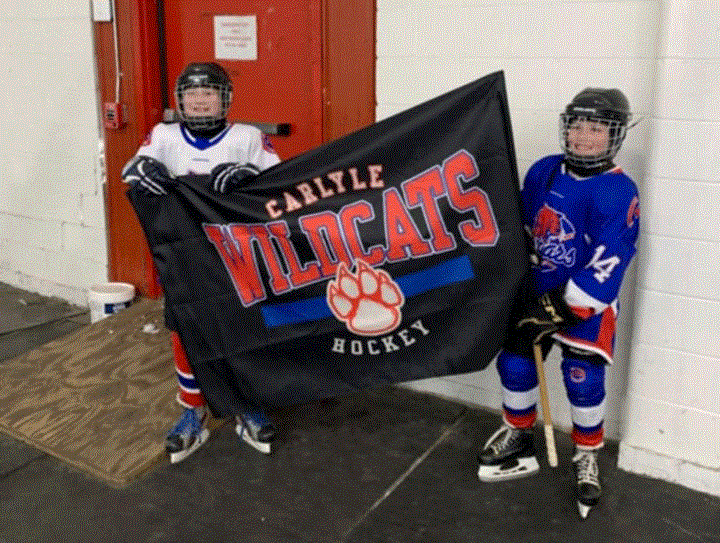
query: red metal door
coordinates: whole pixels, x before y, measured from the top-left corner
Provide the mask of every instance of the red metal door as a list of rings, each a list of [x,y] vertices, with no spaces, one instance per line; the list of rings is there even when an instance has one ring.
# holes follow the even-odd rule
[[[164,0],[164,9],[168,99],[169,107],[175,107],[173,91],[175,81],[187,63],[214,61],[222,65],[230,74],[234,88],[233,101],[228,117],[231,121],[267,123],[290,123],[289,136],[271,136],[279,156],[284,160],[323,143],[323,85],[321,0]]]
[[[290,136],[271,136],[281,159],[287,159],[373,122],[375,109],[375,0],[272,0],[116,0],[118,35],[122,37],[119,49],[115,48],[114,30],[112,22],[95,22],[95,34],[101,102],[121,102],[124,122],[119,129],[105,131],[106,164],[108,177],[107,208],[110,280],[133,283],[143,296],[158,297],[160,290],[142,230],[125,195],[126,188],[119,177],[122,167],[135,152],[151,128],[163,119],[162,109],[175,106],[172,94],[175,80],[187,62],[216,60],[228,70],[234,82],[234,100],[229,120],[265,123],[290,123]],[[215,59],[216,16],[254,20],[251,30],[257,44],[254,60]],[[116,58],[122,68],[121,93],[117,95]],[[225,45],[231,45],[232,36],[226,38]],[[246,27],[240,37],[248,38]]]

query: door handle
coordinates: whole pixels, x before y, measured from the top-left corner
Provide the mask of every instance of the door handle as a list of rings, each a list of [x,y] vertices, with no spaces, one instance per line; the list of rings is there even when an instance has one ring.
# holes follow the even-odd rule
[[[266,134],[280,136],[289,136],[291,133],[291,123],[269,123],[253,121],[232,120],[228,119],[228,122],[232,123],[234,122],[254,126]],[[177,122],[180,120],[176,110],[168,108],[164,110],[163,117],[163,122],[168,123]]]

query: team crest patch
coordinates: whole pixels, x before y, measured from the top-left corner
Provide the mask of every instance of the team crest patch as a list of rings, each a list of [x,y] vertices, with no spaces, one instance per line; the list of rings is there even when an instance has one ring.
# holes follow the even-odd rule
[[[404,296],[397,284],[383,269],[374,269],[362,260],[357,260],[355,273],[351,272],[344,263],[340,263],[335,278],[329,281],[327,287],[327,302],[334,316],[345,324],[348,330],[356,335],[373,336],[389,333],[397,327],[402,319],[401,308],[404,304]]]
[[[536,250],[542,261],[541,266],[544,272],[556,269],[560,265],[570,268],[575,265],[576,255],[576,249],[566,244],[576,237],[576,229],[564,213],[556,210],[545,203],[537,213],[534,222],[532,232]]]
[[[574,366],[569,369],[570,380],[575,383],[583,383],[586,379],[586,373],[584,369],[579,367],[574,367]]]

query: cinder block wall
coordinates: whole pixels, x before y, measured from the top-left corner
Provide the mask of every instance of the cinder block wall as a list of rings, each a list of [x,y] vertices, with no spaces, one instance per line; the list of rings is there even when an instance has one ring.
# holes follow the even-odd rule
[[[656,63],[657,90],[649,173],[644,193],[643,234],[638,261],[637,311],[635,315],[619,465],[628,470],[676,482],[698,490],[720,496],[720,328],[720,234],[720,109],[720,3],[712,0],[697,1],[673,0],[662,3],[662,30]]]
[[[630,132],[617,161],[639,186],[641,198],[641,237],[638,256],[627,274],[621,297],[622,310],[615,364],[607,373],[607,437],[621,440],[621,467],[720,495],[720,380],[720,335],[715,324],[720,316],[718,266],[720,234],[720,165],[717,151],[720,89],[720,4],[712,0],[639,1],[471,0],[378,0],[377,63],[377,118],[383,118],[497,69],[505,72],[521,179],[535,159],[558,151],[558,113],[576,92],[587,86],[619,87],[625,91],[637,116],[645,119]],[[495,365],[479,373],[413,382],[412,387],[498,410],[502,399]],[[558,425],[570,429],[571,419],[555,351],[547,364],[552,416]]]
[[[3,105],[0,109],[0,275],[0,281],[46,295],[56,296],[86,306],[86,289],[95,282],[107,280],[107,258],[104,205],[98,148],[99,138],[94,53],[89,2],[79,2],[19,0],[15,2],[3,2],[0,9],[0,63],[4,68],[0,89]]]

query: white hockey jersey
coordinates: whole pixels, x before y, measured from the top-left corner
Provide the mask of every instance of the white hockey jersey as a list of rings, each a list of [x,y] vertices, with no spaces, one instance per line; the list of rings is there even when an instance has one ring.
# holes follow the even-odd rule
[[[136,155],[149,156],[163,163],[172,175],[179,176],[191,174],[208,175],[215,166],[224,163],[254,164],[262,171],[280,162],[279,158],[265,134],[253,126],[241,124],[230,124],[217,135],[209,139],[195,136],[181,123],[162,124],[155,126],[137,151]]]

